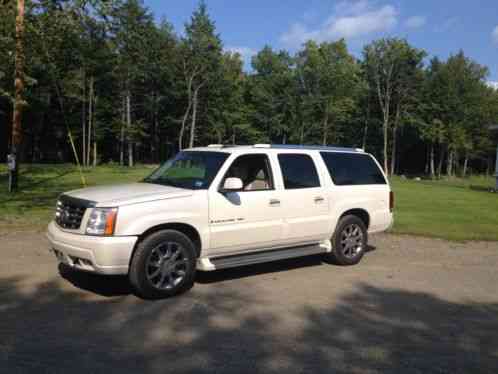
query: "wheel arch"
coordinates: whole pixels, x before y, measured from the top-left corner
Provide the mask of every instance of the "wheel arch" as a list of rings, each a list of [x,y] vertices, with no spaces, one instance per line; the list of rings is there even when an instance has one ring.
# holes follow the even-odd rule
[[[355,208],[347,210],[340,215],[338,222],[344,217],[348,215],[352,215],[356,216],[362,220],[365,225],[366,229],[368,230],[370,223],[370,216],[368,212],[364,209],[360,208]]]
[[[149,235],[156,232],[164,230],[174,230],[182,233],[186,235],[193,243],[195,247],[197,257],[199,257],[201,253],[202,247],[202,243],[200,234],[198,230],[193,226],[185,223],[175,222],[170,222],[172,223],[167,223],[156,225],[148,229],[141,234],[139,236],[132,254],[130,260],[133,256],[137,247],[141,241]]]

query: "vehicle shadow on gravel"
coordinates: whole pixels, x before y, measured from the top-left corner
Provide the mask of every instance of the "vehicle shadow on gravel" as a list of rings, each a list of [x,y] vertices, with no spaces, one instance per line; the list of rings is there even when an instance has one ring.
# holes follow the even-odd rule
[[[331,266],[325,263],[322,255],[315,255],[290,259],[247,266],[232,268],[211,272],[197,271],[195,283],[205,284],[216,283],[232,280],[251,277],[263,274],[277,273],[294,269],[325,265]],[[128,295],[134,293],[128,281],[127,276],[105,276],[105,281],[103,281],[102,276],[90,273],[75,271],[63,264],[59,264],[58,269],[61,276],[76,287],[105,297]],[[367,253],[376,250],[374,246],[369,245],[367,249]]]
[[[197,271],[195,283],[205,284],[218,283],[231,280],[256,276],[261,274],[274,273],[295,269],[323,265],[323,260],[321,256],[308,256],[300,258],[284,260],[273,262],[220,270],[212,272]],[[127,276],[105,276],[73,270],[69,267],[63,264],[59,264],[58,268],[60,276],[74,286],[82,290],[91,292],[98,295],[107,297],[128,295],[133,294],[133,290],[130,285]]]
[[[48,372],[95,373],[106,372],[133,373],[141,372],[174,373],[215,372],[219,373],[290,372],[315,373],[461,373],[466,372],[497,373],[498,363],[498,304],[448,302],[429,294],[395,289],[382,289],[359,282],[352,291],[326,305],[313,305],[308,301],[296,306],[295,301],[279,300],[269,303],[265,296],[245,289],[230,287],[238,282],[222,284],[218,287],[201,287],[179,297],[155,302],[143,301],[133,297],[102,298],[62,287],[60,278],[26,287],[26,278],[0,278],[0,372]]]

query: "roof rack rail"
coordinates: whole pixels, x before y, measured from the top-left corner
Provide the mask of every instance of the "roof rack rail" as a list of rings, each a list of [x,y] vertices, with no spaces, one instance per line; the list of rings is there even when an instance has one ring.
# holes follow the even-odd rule
[[[364,150],[360,148],[345,147],[331,146],[307,145],[285,144],[256,144],[252,147],[259,148],[263,148],[286,149],[294,149],[313,150],[336,151],[357,152],[364,152]]]

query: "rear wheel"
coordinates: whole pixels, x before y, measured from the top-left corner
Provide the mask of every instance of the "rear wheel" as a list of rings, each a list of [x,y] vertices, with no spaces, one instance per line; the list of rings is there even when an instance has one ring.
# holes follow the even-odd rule
[[[192,242],[187,236],[180,232],[173,230],[164,230],[152,234],[146,237],[143,241],[139,243],[131,262],[130,266],[129,275],[130,282],[138,296],[149,299],[163,298],[173,296],[187,290],[192,287],[194,281],[196,256],[195,248]]]
[[[367,230],[363,221],[358,217],[354,215],[347,215],[340,219],[335,232],[332,238],[332,251],[327,254],[328,260],[334,264],[343,265],[353,265],[358,263],[364,255],[367,244]]]

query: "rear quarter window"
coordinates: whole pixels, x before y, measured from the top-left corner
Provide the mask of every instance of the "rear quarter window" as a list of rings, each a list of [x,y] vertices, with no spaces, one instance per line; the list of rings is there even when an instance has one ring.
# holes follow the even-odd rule
[[[372,157],[366,154],[356,153],[322,152],[320,152],[323,160],[335,185],[359,185],[382,184],[386,184],[386,181],[380,169]]]

